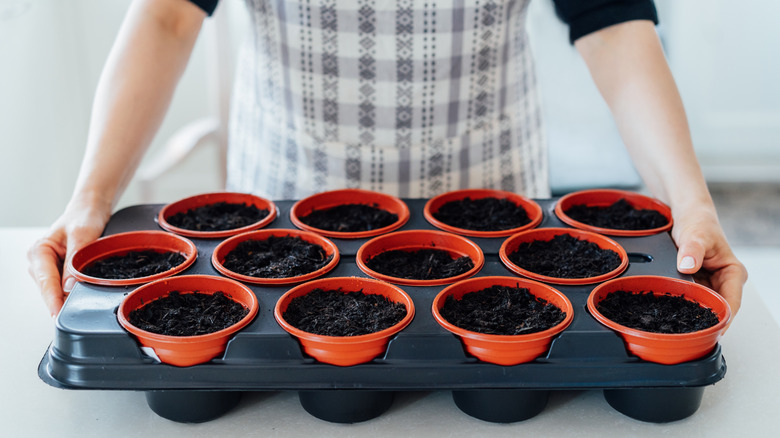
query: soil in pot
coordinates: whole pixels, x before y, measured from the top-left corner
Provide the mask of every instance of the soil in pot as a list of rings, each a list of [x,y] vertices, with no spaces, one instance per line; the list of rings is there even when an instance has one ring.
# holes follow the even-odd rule
[[[625,199],[621,199],[616,202],[606,207],[598,206],[588,206],[583,204],[571,206],[569,209],[565,210],[565,214],[576,221],[592,226],[609,229],[626,230],[649,230],[663,227],[669,223],[668,219],[659,212],[652,209],[638,209],[629,204]]]
[[[553,327],[565,319],[566,313],[556,306],[539,297],[532,295],[528,288],[495,285],[481,290],[464,294],[460,299],[456,299],[449,295],[438,312],[450,323],[463,329],[479,333],[501,335],[517,335],[534,333],[543,331]]]
[[[270,211],[266,209],[261,209],[253,205],[221,202],[195,208],[166,217],[166,221],[171,225],[180,228],[194,231],[207,232],[230,230],[244,227],[258,222],[269,215]]]
[[[602,315],[618,324],[631,328],[656,333],[688,333],[706,329],[718,324],[719,320],[716,314],[710,309],[683,297],[663,294],[658,296],[651,292],[633,293],[625,291],[613,291],[596,304],[596,308]]]
[[[314,210],[307,215],[299,218],[301,222],[312,227],[323,230],[338,232],[357,232],[368,231],[386,227],[391,225],[398,221],[398,215],[382,209],[376,205],[354,204],[345,204],[325,209]]]
[[[371,270],[391,277],[420,280],[427,280],[453,277],[464,273],[474,268],[474,262],[467,256],[463,256],[453,259],[451,255],[446,251],[438,249],[421,249],[415,251],[393,250],[383,252],[367,259],[364,264]]]
[[[447,202],[440,207],[437,212],[431,214],[434,218],[448,225],[458,228],[479,231],[501,231],[520,227],[531,222],[525,209],[515,204],[509,200],[492,197],[477,199],[467,197],[460,200]]]
[[[227,269],[236,273],[248,276],[264,278],[283,278],[300,276],[319,270],[332,260],[333,255],[327,255],[325,249],[319,245],[308,242],[299,237],[289,236],[276,237],[272,236],[265,240],[248,240],[241,242],[230,252],[226,256],[222,265]]]
[[[145,277],[167,271],[181,264],[185,261],[185,257],[179,253],[173,252],[160,252],[149,250],[142,251],[131,251],[126,254],[104,258],[91,263],[82,269],[82,273],[91,277],[107,279],[125,279]]]
[[[594,277],[608,273],[618,268],[621,264],[620,254],[608,249],[602,249],[595,243],[579,239],[567,234],[560,234],[547,241],[539,240],[521,243],[516,250],[508,255],[509,261],[524,269],[545,276],[559,278],[587,278]]]
[[[325,290],[317,288],[304,295],[292,299],[286,310],[283,314],[283,318],[291,325],[306,332],[326,336],[357,336],[381,331],[399,323],[407,314],[406,308],[403,304],[390,301],[387,297],[377,294],[365,294],[361,291],[345,292],[341,290]]]
[[[172,291],[169,295],[152,301],[129,313],[128,319],[131,324],[143,330],[153,333],[171,336],[194,336],[212,333],[222,330],[235,324],[247,315],[249,310],[239,303],[229,298],[222,292],[217,292],[210,294],[195,292],[182,294],[177,291]]]

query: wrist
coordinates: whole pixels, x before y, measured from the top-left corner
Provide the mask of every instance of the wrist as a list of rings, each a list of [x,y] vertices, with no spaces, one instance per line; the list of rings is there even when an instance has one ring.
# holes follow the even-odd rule
[[[672,235],[676,242],[680,242],[683,235],[691,235],[691,236],[712,234],[720,229],[720,225],[716,209],[710,197],[708,196],[703,199],[688,199],[686,202],[672,206],[672,214],[674,225],[672,231]]]
[[[687,190],[671,195],[669,201],[673,216],[676,222],[680,218],[691,216],[700,216],[707,215],[717,220],[717,214],[714,203],[705,184],[697,190]]]
[[[67,209],[69,210],[74,209],[85,210],[105,216],[110,216],[113,207],[114,201],[113,197],[100,190],[76,190],[73,194],[68,204]]]

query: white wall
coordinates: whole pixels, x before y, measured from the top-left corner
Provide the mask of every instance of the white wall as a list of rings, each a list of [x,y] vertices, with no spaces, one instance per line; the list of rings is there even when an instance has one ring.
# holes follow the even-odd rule
[[[780,24],[780,2],[772,0],[710,0],[706,2],[689,0],[657,0],[670,64],[681,92],[688,114],[695,146],[707,178],[712,181],[780,181]]]
[[[70,196],[85,146],[91,105],[99,75],[130,0],[1,0],[0,6],[0,175],[0,226],[50,225],[62,211]],[[179,127],[211,112],[205,87],[207,81],[203,42],[199,40],[187,70],[177,90],[170,110],[145,160],[153,160],[160,145]],[[163,177],[161,183],[167,187],[173,187],[174,193],[195,193],[218,188],[219,184],[213,164],[216,158],[214,149],[203,149],[184,164],[184,170],[196,176],[179,181],[176,175]],[[137,184],[132,183],[120,201],[120,206],[139,203]]]
[[[18,0],[0,5],[0,37],[0,140],[2,147],[0,162],[0,176],[3,210],[0,214],[0,223],[9,224],[43,223],[52,219],[54,211],[63,209],[62,199],[68,195],[67,183],[75,178],[82,140],[85,136],[89,104],[86,98],[88,83],[85,70],[77,67],[76,55],[82,63],[84,58],[77,51],[80,36],[76,26],[64,26],[65,22],[72,20],[75,11],[65,7],[64,2],[39,2]],[[106,20],[114,18],[107,14]]]
[[[659,32],[686,108],[696,152],[708,181],[751,181],[780,182],[780,25],[780,1],[764,0],[656,0],[660,18]],[[639,182],[605,105],[589,76],[585,65],[572,46],[561,43],[567,39],[567,29],[554,16],[551,0],[534,0],[529,11],[529,30],[535,54],[548,134],[553,189],[565,190],[589,186],[631,185]]]
[[[538,83],[542,98],[542,107],[549,149],[551,187],[554,194],[589,187],[607,187],[632,188],[640,185],[641,181],[620,138],[608,108],[592,80],[584,62],[568,38],[568,27],[555,16],[552,0],[535,0],[530,3],[528,14],[528,31],[536,62]]]

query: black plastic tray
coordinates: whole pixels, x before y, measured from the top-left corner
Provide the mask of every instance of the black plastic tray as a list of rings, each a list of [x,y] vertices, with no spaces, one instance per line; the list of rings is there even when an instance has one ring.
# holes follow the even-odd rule
[[[434,297],[444,286],[419,287],[400,286],[413,298],[417,312],[411,324],[391,340],[385,355],[363,365],[340,367],[319,363],[303,353],[297,341],[279,327],[273,316],[274,304],[290,286],[268,287],[250,285],[261,305],[257,318],[230,341],[223,357],[196,366],[183,368],[158,363],[142,353],[133,337],[118,325],[115,310],[132,287],[108,287],[80,283],[75,286],[57,319],[55,339],[39,365],[39,376],[51,386],[74,389],[146,390],[150,407],[168,419],[192,422],[205,421],[220,415],[238,402],[240,391],[299,390],[302,405],[313,415],[330,421],[355,422],[378,416],[391,405],[393,391],[418,390],[452,390],[455,402],[465,413],[488,421],[505,422],[527,419],[544,409],[550,389],[604,389],[607,402],[620,411],[639,420],[659,422],[671,421],[689,416],[698,409],[705,387],[724,377],[727,368],[719,345],[703,359],[670,366],[647,362],[628,354],[620,337],[594,320],[586,310],[586,299],[594,285],[576,286],[552,285],[568,296],[574,307],[574,322],[554,340],[547,355],[525,364],[507,367],[482,362],[466,354],[459,339],[439,326],[429,311]],[[651,274],[690,279],[675,270],[676,249],[668,233],[644,237],[614,238],[628,251],[630,263],[623,276]],[[106,228],[105,235],[134,230],[159,229],[155,218],[162,205],[131,206],[114,214]],[[485,253],[485,265],[477,275],[515,275],[498,260],[498,249],[505,238],[471,238]],[[341,262],[328,276],[366,276],[355,265],[355,252],[367,239],[350,240],[332,239],[340,249]],[[193,240],[198,248],[198,260],[182,274],[220,275],[211,265],[211,252],[221,240]],[[403,229],[435,229],[422,216],[425,199],[406,200],[412,215]],[[539,227],[566,227],[552,212],[556,200],[537,200],[546,215]],[[268,228],[293,228],[288,213],[294,201],[278,201],[279,216]],[[181,412],[173,408],[182,402],[202,404],[200,410]]]

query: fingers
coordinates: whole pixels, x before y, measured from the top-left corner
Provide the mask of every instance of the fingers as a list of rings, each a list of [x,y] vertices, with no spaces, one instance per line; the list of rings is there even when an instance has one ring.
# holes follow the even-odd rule
[[[732,252],[723,232],[718,223],[706,219],[702,220],[691,220],[674,230],[673,234],[678,245],[677,267],[680,272],[686,274],[694,274],[695,281],[712,289],[721,295],[728,303],[731,309],[733,318],[740,309],[743,286],[747,280],[747,271]]]
[[[28,252],[29,267],[28,271],[36,283],[47,307],[52,315],[56,316],[63,306],[67,292],[71,290],[75,282],[65,266],[77,249],[99,237],[110,216],[110,204],[103,204],[95,205],[87,200],[80,200],[71,201],[63,214],[52,226],[47,236],[37,241]]]
[[[57,316],[64,303],[64,293],[61,286],[61,272],[62,262],[65,256],[65,247],[50,238],[45,238],[36,242],[28,252],[29,268],[29,272],[37,285],[47,308],[52,316]]]
[[[741,307],[742,293],[743,287],[747,280],[747,272],[744,266],[739,262],[735,258],[733,263],[722,269],[713,276],[712,281],[715,288],[724,298],[728,302],[732,312],[732,319],[737,313]]]

